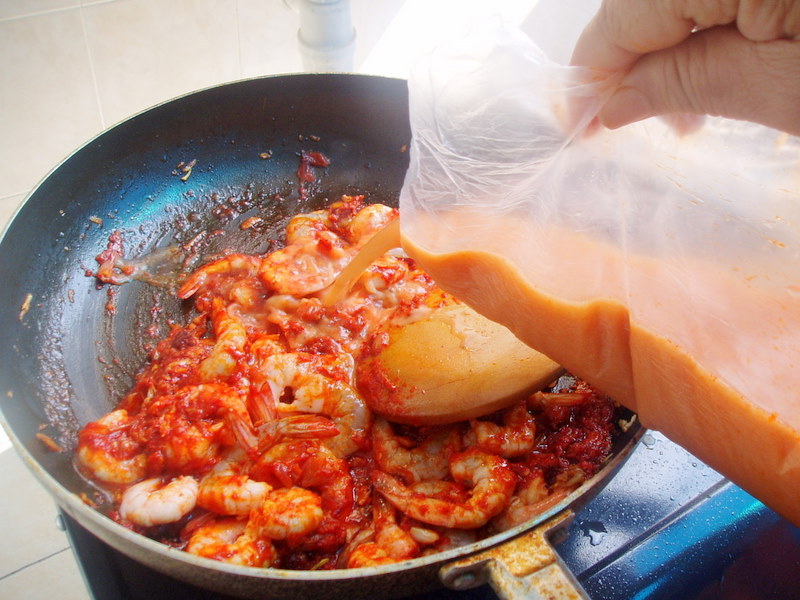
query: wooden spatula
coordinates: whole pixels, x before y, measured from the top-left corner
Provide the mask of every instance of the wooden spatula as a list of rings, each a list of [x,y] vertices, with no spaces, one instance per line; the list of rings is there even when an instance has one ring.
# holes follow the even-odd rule
[[[456,304],[435,310],[428,318],[402,326],[391,327],[387,332],[388,344],[377,354],[361,361],[357,372],[359,387],[370,409],[390,420],[415,425],[450,423],[491,413],[543,388],[555,380],[563,370],[559,365],[521,342],[506,328],[485,318],[464,304]]]
[[[361,361],[357,373],[360,389],[372,411],[394,421],[417,424],[434,424],[454,422],[487,414],[506,406],[523,396],[542,389],[555,379],[562,370],[560,366],[521,342],[505,327],[489,320],[460,302],[434,310],[427,318],[404,325],[391,327],[386,331],[388,343],[380,352]],[[319,296],[324,304],[331,305],[345,296],[354,282],[373,260],[392,249],[400,246],[399,220],[395,220],[377,233],[362,247],[329,288]]]

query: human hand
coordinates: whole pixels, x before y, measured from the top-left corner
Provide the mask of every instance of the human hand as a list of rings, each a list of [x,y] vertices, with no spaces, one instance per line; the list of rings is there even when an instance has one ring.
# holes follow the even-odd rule
[[[698,115],[708,114],[756,122],[800,136],[800,0],[603,0],[602,6],[576,43],[571,63],[624,75],[618,87],[598,113],[600,124],[612,129],[656,115],[678,116],[687,113]]]

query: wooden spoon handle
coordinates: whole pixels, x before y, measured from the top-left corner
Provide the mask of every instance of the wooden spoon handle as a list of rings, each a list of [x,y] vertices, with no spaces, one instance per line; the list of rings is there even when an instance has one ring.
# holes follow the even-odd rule
[[[401,246],[400,229],[400,219],[395,219],[377,232],[353,257],[340,273],[332,284],[320,293],[319,298],[324,306],[330,306],[342,300],[354,283],[372,262],[387,252]]]

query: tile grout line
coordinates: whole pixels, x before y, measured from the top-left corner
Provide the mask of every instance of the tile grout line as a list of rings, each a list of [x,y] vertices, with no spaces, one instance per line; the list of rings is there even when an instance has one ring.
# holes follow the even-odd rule
[[[84,7],[82,4],[79,9],[82,30],[88,58],[95,98],[100,119],[101,129],[106,129],[106,120],[103,111],[103,107],[97,78],[95,68],[93,55],[86,25]]]
[[[71,546],[67,545],[67,546],[61,549],[16,569],[4,575],[0,576],[0,582],[12,576],[22,572],[28,568],[34,566],[50,559],[56,556],[61,554],[66,551],[71,551]]]
[[[81,2],[77,4],[55,8],[29,12],[7,17],[0,18],[0,23],[3,23],[35,17],[65,12],[76,9],[82,8],[85,6],[90,6],[112,2],[117,0],[95,0],[88,2]]]
[[[14,193],[3,194],[0,198],[0,202],[13,198],[16,196],[22,196],[24,200],[24,198],[28,196],[32,190],[30,187],[29,189],[25,189]]]
[[[4,23],[47,15],[61,13],[69,11],[79,7],[79,5],[72,6],[69,6],[25,13],[9,17],[0,18],[0,23]]]

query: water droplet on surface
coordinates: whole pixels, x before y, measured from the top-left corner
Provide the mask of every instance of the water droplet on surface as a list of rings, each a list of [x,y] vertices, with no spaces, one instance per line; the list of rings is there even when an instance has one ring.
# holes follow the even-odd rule
[[[642,443],[649,449],[651,449],[656,445],[656,440],[650,433],[645,433],[641,439]]]
[[[583,535],[589,538],[590,545],[594,546],[598,546],[603,540],[607,531],[603,523],[596,521],[589,521],[581,526]]]

